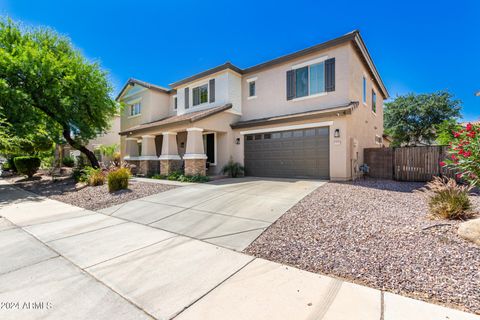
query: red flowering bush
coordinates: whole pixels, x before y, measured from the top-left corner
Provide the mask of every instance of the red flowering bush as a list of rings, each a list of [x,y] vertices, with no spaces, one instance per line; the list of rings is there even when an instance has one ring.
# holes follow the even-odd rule
[[[480,186],[480,125],[474,125],[469,122],[465,128],[457,132],[453,132],[454,139],[450,143],[449,154],[451,158],[440,163],[441,166],[451,168],[457,173],[457,177],[466,181],[473,186]]]

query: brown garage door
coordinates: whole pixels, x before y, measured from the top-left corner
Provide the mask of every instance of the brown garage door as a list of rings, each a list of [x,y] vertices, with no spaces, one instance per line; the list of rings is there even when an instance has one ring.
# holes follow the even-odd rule
[[[246,174],[253,176],[276,177],[309,178],[329,178],[329,127],[315,128],[257,134],[245,135],[245,164]]]

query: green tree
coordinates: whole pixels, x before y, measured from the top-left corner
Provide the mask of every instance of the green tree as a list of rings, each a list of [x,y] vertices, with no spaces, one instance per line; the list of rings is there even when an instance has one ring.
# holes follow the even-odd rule
[[[456,131],[460,131],[462,127],[455,119],[449,119],[451,120],[446,120],[439,124],[440,125],[435,126],[436,138],[436,142],[440,145],[447,145],[451,142],[452,142],[454,138],[454,134]]]
[[[45,140],[53,141],[62,138],[75,149],[85,154],[93,167],[100,167],[93,151],[86,148],[89,140],[108,131],[111,118],[118,112],[116,103],[111,97],[113,89],[108,81],[106,72],[101,69],[98,63],[89,61],[72,45],[69,39],[48,28],[28,28],[9,20],[2,20],[0,24],[0,114],[3,114],[6,125],[0,126],[0,130],[8,130],[20,139],[28,139],[35,135],[40,136]]]
[[[460,101],[453,99],[453,97],[447,90],[429,94],[410,94],[396,97],[394,101],[385,104],[384,119],[385,133],[393,138],[393,146],[409,145],[413,145],[420,142],[427,143],[432,143],[436,137],[436,127],[447,120],[452,120],[460,117]]]

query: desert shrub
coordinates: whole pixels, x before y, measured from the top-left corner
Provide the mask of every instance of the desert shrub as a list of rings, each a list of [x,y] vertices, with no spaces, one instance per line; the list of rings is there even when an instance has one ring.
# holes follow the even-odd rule
[[[74,167],[75,163],[75,161],[73,157],[67,156],[63,158],[62,162],[64,166],[69,167]]]
[[[97,186],[102,185],[104,184],[106,179],[105,174],[100,170],[102,169],[96,169],[95,171],[90,174],[87,183],[91,186]]]
[[[130,169],[126,168],[118,168],[120,169],[113,170],[109,172],[107,176],[108,186],[109,192],[112,192],[128,188],[129,179],[131,175]]]
[[[105,183],[106,178],[104,173],[100,168],[96,169],[92,167],[88,166],[87,166],[82,169],[77,168],[74,170],[72,175],[77,182],[82,182],[86,183],[91,186],[95,186],[102,185]]]
[[[432,181],[428,182],[425,188],[420,189],[428,195],[428,202],[430,213],[434,218],[453,219],[463,219],[470,218],[473,214],[471,203],[469,198],[469,194],[472,188],[471,186],[467,186],[459,185],[454,179],[435,177]]]
[[[115,152],[112,157],[112,165],[116,167],[120,167],[121,165],[121,156],[120,152]]]
[[[28,178],[32,178],[34,174],[38,171],[39,167],[40,167],[41,161],[38,157],[28,156],[23,156],[19,157],[15,157],[14,159],[14,163],[17,170],[20,173],[28,176]]]
[[[236,162],[234,162],[231,158],[228,163],[222,168],[222,173],[224,174],[228,174],[230,177],[235,178],[241,175],[243,175],[244,171],[244,168],[240,163]]]

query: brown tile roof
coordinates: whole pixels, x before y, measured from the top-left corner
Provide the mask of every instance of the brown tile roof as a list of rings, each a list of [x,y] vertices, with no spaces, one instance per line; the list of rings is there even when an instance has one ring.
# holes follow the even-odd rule
[[[257,65],[243,69],[236,66],[229,62],[183,79],[170,84],[170,87],[175,88],[179,86],[223,70],[229,69],[243,75],[255,72],[310,54],[347,42],[352,42],[356,50],[359,54],[362,60],[367,66],[375,81],[379,87],[382,94],[386,100],[389,96],[388,92],[384,84],[365,44],[360,34],[359,30],[355,30],[344,35],[328,41],[312,46],[296,52],[291,53]]]
[[[253,127],[255,126],[273,124],[298,120],[302,120],[308,118],[310,118],[321,115],[334,113],[339,112],[350,111],[359,106],[359,101],[352,101],[344,105],[330,106],[305,112],[296,113],[263,118],[241,121],[231,125],[232,129],[241,128]]]
[[[156,121],[135,126],[118,133],[121,135],[128,135],[142,130],[165,126],[168,125],[184,123],[192,123],[199,120],[206,118],[231,108],[233,104],[229,103],[224,105],[204,110],[197,111],[179,115],[167,117]]]
[[[480,120],[475,120],[477,121],[470,121],[459,123],[463,126],[465,126],[469,123],[471,123],[473,125],[480,125]]]
[[[130,78],[123,87],[117,96],[115,100],[118,100],[126,89],[131,85],[136,84],[144,87],[148,89],[151,89],[168,94],[169,93],[173,90],[166,88],[153,84],[139,80],[138,79]]]

